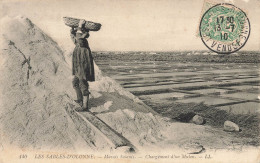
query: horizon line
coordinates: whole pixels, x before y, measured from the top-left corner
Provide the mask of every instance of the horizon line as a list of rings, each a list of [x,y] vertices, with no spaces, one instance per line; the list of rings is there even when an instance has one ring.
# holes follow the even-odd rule
[[[156,50],[158,51],[154,50],[93,50],[93,52],[207,52],[216,53],[216,52],[205,50],[170,50],[164,51]],[[241,50],[234,53],[249,52],[259,52],[260,54],[260,50]]]

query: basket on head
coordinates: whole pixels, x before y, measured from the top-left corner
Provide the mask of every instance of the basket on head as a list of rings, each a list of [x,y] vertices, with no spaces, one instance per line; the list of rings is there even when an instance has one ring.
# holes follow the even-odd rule
[[[65,23],[66,26],[67,24],[67,26],[75,28],[78,27],[80,19],[68,17],[63,17],[63,19]],[[90,30],[91,31],[96,31],[100,30],[101,26],[101,25],[102,24],[89,21],[86,21],[85,26],[85,28]]]

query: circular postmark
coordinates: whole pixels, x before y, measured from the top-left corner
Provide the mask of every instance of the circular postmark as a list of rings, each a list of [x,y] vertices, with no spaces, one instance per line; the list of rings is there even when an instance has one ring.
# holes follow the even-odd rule
[[[199,30],[202,41],[206,46],[208,48],[213,51],[217,53],[223,54],[227,54],[235,52],[242,48],[246,43],[249,37],[250,33],[250,24],[249,20],[246,15],[242,10],[231,4],[224,3],[222,4],[218,4],[208,9],[201,18]]]

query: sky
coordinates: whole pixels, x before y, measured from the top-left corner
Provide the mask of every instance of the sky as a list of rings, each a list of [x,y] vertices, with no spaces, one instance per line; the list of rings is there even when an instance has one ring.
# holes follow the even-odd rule
[[[14,17],[18,15],[22,15],[27,17],[60,44],[64,47],[73,45],[69,37],[69,27],[64,25],[62,17],[66,16],[78,18],[82,18],[86,20],[97,22],[103,24],[100,31],[90,33],[89,43],[92,50],[97,51],[159,51],[194,50],[207,50],[206,46],[202,43],[201,39],[197,37],[197,33],[204,1],[205,0],[0,0],[0,18],[5,16]],[[247,13],[251,26],[251,33],[248,41],[242,50],[255,50],[260,51],[260,0],[228,0],[228,2],[233,3]],[[221,1],[216,0],[217,3]]]

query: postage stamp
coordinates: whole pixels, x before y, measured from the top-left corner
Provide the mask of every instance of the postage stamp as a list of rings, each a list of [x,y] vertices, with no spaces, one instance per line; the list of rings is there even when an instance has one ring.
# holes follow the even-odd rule
[[[210,8],[206,11],[202,17],[200,22],[199,31],[201,38],[202,42],[204,43],[206,47],[213,51],[217,53],[224,54],[229,54],[237,51],[241,49],[246,43],[249,37],[250,33],[250,23],[246,13],[239,8],[231,4],[225,3],[221,3],[223,4],[218,4]]]

